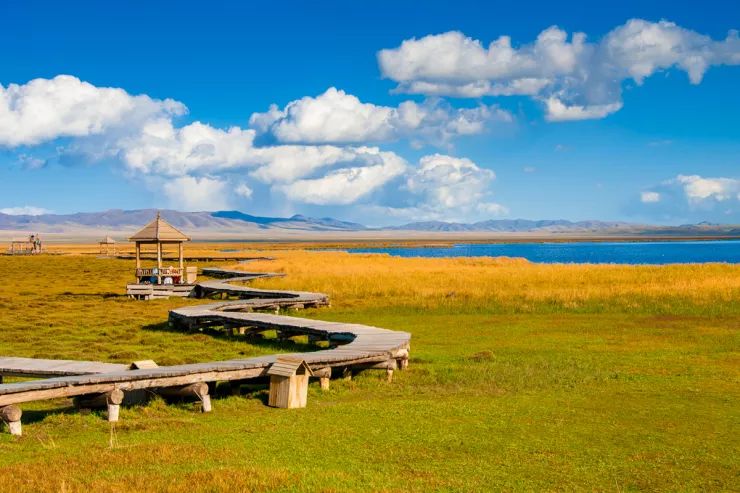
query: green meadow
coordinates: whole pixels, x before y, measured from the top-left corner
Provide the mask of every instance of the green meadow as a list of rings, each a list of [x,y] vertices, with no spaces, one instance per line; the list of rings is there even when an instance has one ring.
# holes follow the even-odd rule
[[[266,251],[277,259],[250,264],[244,269],[284,271],[286,278],[258,281],[256,287],[321,291],[330,294],[333,306],[299,313],[312,318],[368,324],[412,333],[410,367],[387,384],[384,372],[365,371],[350,379],[333,379],[329,392],[310,384],[308,407],[297,411],[267,408],[266,389],[258,384],[244,389],[241,396],[215,396],[212,414],[200,414],[193,402],[166,403],[157,397],[145,405],[121,409],[121,421],[112,427],[98,411],[79,412],[66,400],[23,405],[23,437],[0,434],[0,491],[118,492],[269,491],[739,491],[740,482],[740,266],[715,264],[655,267],[537,265],[510,259],[403,259],[342,252]],[[44,255],[36,257],[0,257],[0,355],[126,362],[151,358],[161,365],[234,358],[296,350],[294,342],[254,341],[207,332],[185,334],[166,328],[167,310],[200,300],[131,301],[122,295],[134,269],[131,261],[76,255]]]

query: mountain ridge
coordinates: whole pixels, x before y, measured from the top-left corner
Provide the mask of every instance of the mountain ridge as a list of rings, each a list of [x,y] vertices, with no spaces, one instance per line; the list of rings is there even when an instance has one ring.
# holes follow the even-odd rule
[[[601,221],[597,220],[573,221],[562,219],[493,219],[469,223],[441,221],[422,221],[393,226],[371,228],[361,224],[328,217],[316,218],[298,214],[288,217],[256,216],[236,210],[229,210],[210,212],[186,212],[168,209],[111,209],[98,212],[81,212],[70,214],[14,215],[0,213],[0,230],[59,233],[80,229],[89,230],[131,232],[147,224],[158,212],[176,228],[204,232],[224,232],[245,233],[261,231],[266,232],[368,232],[372,231],[430,233],[484,233],[601,234],[605,235],[628,234],[660,235],[671,234],[703,235],[714,234],[740,236],[740,225],[724,225],[705,222],[675,226],[661,226],[614,221]]]

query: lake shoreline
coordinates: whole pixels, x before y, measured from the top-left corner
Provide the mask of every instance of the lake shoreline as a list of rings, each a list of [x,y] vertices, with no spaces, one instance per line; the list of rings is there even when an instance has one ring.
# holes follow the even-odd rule
[[[370,254],[375,253],[408,258],[501,257],[522,258],[535,263],[654,265],[680,264],[723,263],[733,264],[740,263],[740,240],[728,241],[709,240],[693,241],[646,241],[634,242],[606,241],[598,242],[592,241],[570,242],[473,243],[465,242],[449,245],[425,246],[401,246],[349,248],[343,250],[355,254]]]

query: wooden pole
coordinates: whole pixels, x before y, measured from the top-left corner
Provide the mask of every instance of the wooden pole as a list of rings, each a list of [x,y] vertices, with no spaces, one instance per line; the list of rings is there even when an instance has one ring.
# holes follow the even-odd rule
[[[181,242],[177,245],[179,245],[179,268],[182,270],[184,267],[183,243]]]
[[[158,269],[157,282],[159,284],[161,284],[161,280],[162,258],[162,244],[161,242],[157,242],[157,265]]]
[[[394,358],[388,361],[388,366],[386,370],[387,380],[388,383],[392,383],[394,371],[397,367],[397,362]]]
[[[16,436],[22,436],[22,429],[21,420],[22,412],[20,408],[14,405],[11,405],[0,408],[0,419],[7,424],[10,434]]]
[[[318,377],[320,382],[320,386],[321,390],[329,390],[330,386],[331,371],[331,367],[323,367],[325,368],[320,368],[313,371],[314,377]]]
[[[120,406],[123,401],[124,397],[124,392],[119,389],[115,389],[115,390],[107,394],[107,416],[108,422],[117,422],[119,419]]]
[[[92,408],[107,407],[108,422],[117,422],[119,417],[120,405],[122,404],[124,397],[124,392],[119,389],[113,389],[115,390],[105,393],[93,394],[80,396],[74,399],[74,403],[76,407],[85,408]]]
[[[212,409],[208,385],[203,382],[198,382],[192,384],[181,386],[167,387],[158,389],[157,392],[163,396],[172,397],[189,397],[194,396],[201,400],[201,409],[203,413],[210,412]]]

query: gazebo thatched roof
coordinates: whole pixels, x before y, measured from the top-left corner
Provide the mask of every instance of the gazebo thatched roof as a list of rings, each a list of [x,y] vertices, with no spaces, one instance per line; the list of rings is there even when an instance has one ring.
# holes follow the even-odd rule
[[[129,238],[129,241],[140,242],[180,242],[189,241],[190,238],[161,218],[158,212],[156,218],[133,236]]]

